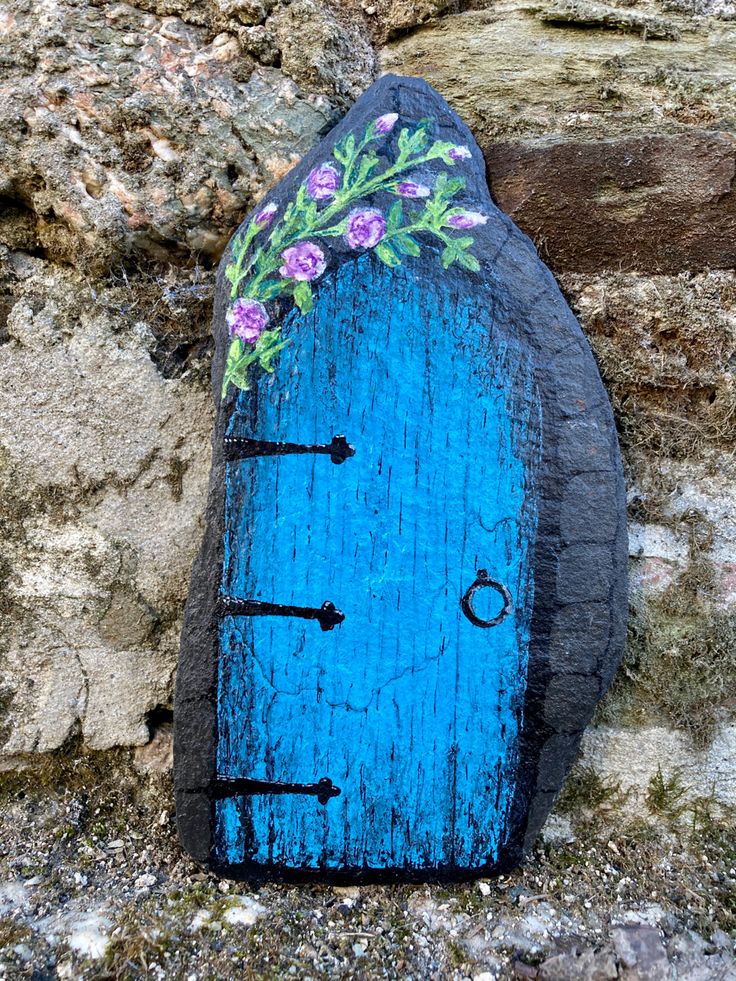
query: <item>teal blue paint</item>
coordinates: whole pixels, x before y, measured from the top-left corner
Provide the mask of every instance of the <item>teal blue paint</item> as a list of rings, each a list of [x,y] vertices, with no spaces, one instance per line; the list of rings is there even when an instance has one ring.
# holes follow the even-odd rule
[[[525,689],[536,518],[534,480],[538,457],[538,404],[522,350],[489,320],[490,298],[475,293],[465,302],[414,280],[401,269],[389,271],[368,257],[344,266],[320,286],[312,315],[288,315],[283,332],[292,339],[271,376],[259,379],[257,424],[251,424],[249,395],[240,395],[229,431],[236,435],[313,444],[343,432],[356,449],[355,457],[336,467],[324,456],[264,457],[228,465],[223,593],[309,607],[331,599],[347,616],[343,625],[324,634],[316,623],[287,618],[224,619],[221,634],[218,766],[219,775],[310,784],[327,775],[343,792],[323,807],[313,796],[262,795],[217,804],[216,853],[220,861],[311,867],[478,867],[494,860],[503,841],[515,782],[518,736]],[[474,627],[461,613],[460,599],[481,567],[510,588],[516,611],[495,629]],[[492,616],[498,609],[497,594],[484,589],[475,604],[480,616]]]

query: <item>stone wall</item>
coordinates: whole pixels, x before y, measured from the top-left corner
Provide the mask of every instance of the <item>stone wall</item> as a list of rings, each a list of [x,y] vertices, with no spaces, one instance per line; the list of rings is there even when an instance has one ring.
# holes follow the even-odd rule
[[[589,335],[617,413],[630,491],[633,627],[625,662],[585,744],[583,764],[643,789],[656,771],[680,772],[691,792],[736,803],[736,729],[732,724],[736,669],[736,465],[734,461],[736,322],[736,198],[731,190],[736,168],[736,13],[732,7],[693,0],[611,6],[579,0],[449,2],[445,0],[205,0],[138,0],[137,5],[84,0],[12,0],[1,8],[2,54],[0,65],[0,550],[0,730],[4,767],[79,739],[90,749],[143,744],[167,714],[189,569],[201,533],[212,411],[207,370],[213,266],[241,217],[383,70],[425,76],[468,121],[485,153],[495,199],[533,239]]]

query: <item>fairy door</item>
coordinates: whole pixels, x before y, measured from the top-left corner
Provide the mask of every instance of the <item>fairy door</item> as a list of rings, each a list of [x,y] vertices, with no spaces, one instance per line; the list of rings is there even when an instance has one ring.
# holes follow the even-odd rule
[[[535,524],[533,496],[537,436],[535,398],[520,351],[494,335],[478,297],[459,301],[367,256],[340,269],[311,312],[284,325],[290,348],[273,373],[240,398],[229,428],[230,445],[260,441],[267,452],[228,463],[224,596],[301,608],[334,604],[345,620],[324,631],[317,622],[290,615],[223,616],[219,702],[218,778],[252,781],[247,794],[219,800],[216,829],[217,858],[226,863],[327,869],[473,867],[493,862],[504,834],[515,781],[518,730],[525,686]],[[268,453],[270,443],[302,449],[327,444],[343,435],[351,454],[342,460],[317,451]]]
[[[386,76],[361,98],[334,131],[278,185],[240,227],[223,258],[216,297],[213,384],[217,408],[204,541],[192,575],[177,676],[174,773],[180,836],[190,854],[223,874],[427,878],[497,871],[517,863],[542,825],[622,652],[626,609],[626,498],[611,409],[582,331],[531,243],[493,206],[481,154],[467,129],[436,92],[420,80]]]

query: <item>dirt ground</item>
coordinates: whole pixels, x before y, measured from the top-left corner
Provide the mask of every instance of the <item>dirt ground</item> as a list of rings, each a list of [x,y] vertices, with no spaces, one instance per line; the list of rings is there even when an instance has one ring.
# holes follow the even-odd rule
[[[3,777],[0,841],[0,978],[181,978],[190,981],[214,978],[349,978],[456,979],[537,978],[543,981],[574,979],[724,979],[736,977],[732,934],[736,925],[736,828],[731,816],[707,799],[692,800],[677,779],[654,779],[643,799],[636,799],[584,769],[575,770],[530,860],[512,875],[455,886],[303,886],[219,881],[189,860],[178,847],[168,768],[169,734],[164,730],[145,751],[80,755],[64,751]]]

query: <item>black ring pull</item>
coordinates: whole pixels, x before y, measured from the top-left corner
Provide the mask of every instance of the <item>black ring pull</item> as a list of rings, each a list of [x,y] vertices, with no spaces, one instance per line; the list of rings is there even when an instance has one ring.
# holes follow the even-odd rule
[[[476,578],[462,598],[461,603],[462,611],[470,622],[476,626],[486,628],[498,625],[512,612],[513,606],[511,594],[503,584],[491,579],[486,569],[478,569]],[[489,586],[494,589],[502,596],[504,605],[501,611],[495,618],[486,620],[477,616],[473,608],[473,597],[478,590]]]

